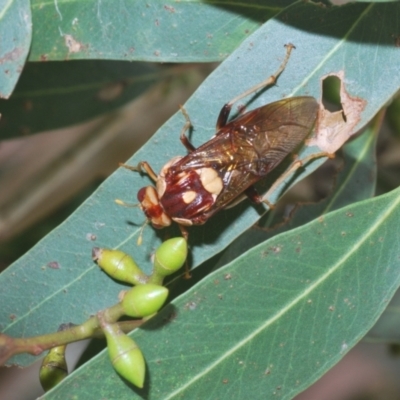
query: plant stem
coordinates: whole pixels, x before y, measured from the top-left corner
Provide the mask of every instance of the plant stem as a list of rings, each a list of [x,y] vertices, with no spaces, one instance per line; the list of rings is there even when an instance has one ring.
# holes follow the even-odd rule
[[[48,349],[58,346],[89,338],[103,338],[104,334],[101,328],[97,316],[93,316],[81,325],[73,326],[63,331],[27,338],[13,338],[7,335],[0,333],[0,365],[4,365],[8,359],[17,354],[26,353],[36,356]],[[104,310],[103,315],[107,321],[114,322],[124,315],[121,304],[119,303]],[[126,333],[138,327],[145,322],[143,320],[131,320],[118,323],[121,330]]]

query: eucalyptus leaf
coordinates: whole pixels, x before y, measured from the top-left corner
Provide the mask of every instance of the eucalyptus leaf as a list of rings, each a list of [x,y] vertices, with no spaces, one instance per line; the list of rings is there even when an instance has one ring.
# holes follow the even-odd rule
[[[400,189],[388,194],[361,202],[331,213],[306,225],[275,237],[255,247],[223,268],[210,275],[175,301],[141,329],[135,331],[132,335],[144,353],[148,368],[148,377],[143,391],[135,390],[125,384],[116,384],[120,379],[107,363],[107,355],[104,351],[43,398],[50,399],[79,397],[89,387],[92,398],[113,397],[120,399],[144,398],[161,399],[178,399],[223,398],[242,399],[247,396],[256,399],[271,398],[278,394],[283,399],[291,399],[317,379],[344,356],[365,334],[375,322],[400,284],[398,271],[400,250],[397,234],[400,215]]]
[[[264,398],[278,393],[281,398],[290,398],[313,382],[342,357],[367,331],[377,319],[399,285],[398,256],[399,192],[395,191],[384,196],[348,206],[309,224],[273,238],[240,257],[183,295],[144,328],[132,334],[143,352],[148,368],[144,391],[138,396],[164,399],[177,397],[196,398]],[[245,104],[250,109],[287,96],[307,94],[320,98],[321,79],[328,74],[344,72],[344,83],[349,94],[367,102],[356,129],[362,129],[400,88],[400,54],[391,36],[397,31],[399,3],[375,5],[353,4],[343,7],[325,8],[318,4],[301,2],[293,5],[265,24],[245,41],[204,83],[185,105],[195,128],[191,139],[195,146],[208,140],[214,133],[217,116],[223,104],[275,72],[285,54],[284,45],[290,41],[297,47],[276,85]],[[157,231],[146,229],[141,248],[135,245],[144,217],[140,211],[119,207],[114,202],[115,198],[133,200],[139,188],[150,183],[149,179],[121,169],[109,179],[64,223],[0,276],[0,326],[5,334],[19,337],[37,335],[53,331],[63,322],[80,323],[99,310],[115,303],[118,292],[125,287],[110,280],[89,260],[93,244],[87,237],[96,237],[96,246],[118,248],[132,255],[146,273],[150,270],[149,256],[166,236],[173,236],[178,230]],[[244,202],[238,206],[218,214],[204,225],[190,230],[191,259],[193,268],[221,251],[260,218],[264,211]],[[45,398],[92,397],[133,398],[134,392],[113,371],[103,353],[70,376]],[[129,162],[132,166],[141,160],[148,160],[157,172],[171,157],[185,153],[178,139],[184,119],[180,113],[169,120]],[[26,365],[34,360],[30,355],[19,355],[10,361]],[[300,179],[318,166],[321,161],[308,164],[295,179]]]
[[[29,0],[11,0],[1,2],[0,7],[0,35],[1,39],[0,56],[0,98],[8,98],[12,92],[17,82],[24,65],[30,48],[32,33],[31,10]]]
[[[290,230],[302,225],[320,216],[344,206],[372,197],[375,192],[377,170],[375,157],[377,136],[376,127],[369,126],[364,133],[343,147],[344,161],[344,167],[338,174],[334,188],[328,198],[315,204],[303,204],[293,209],[286,221],[278,223],[276,227],[269,219],[267,215],[255,226],[245,232],[230,244],[216,263],[215,267],[221,266],[234,259],[252,247],[271,238],[276,235]]]
[[[149,61],[158,62],[201,62],[220,61],[230,54],[239,44],[263,23],[290,4],[294,0],[274,1],[251,0],[246,2],[236,1],[205,2],[197,0],[188,2],[162,2],[158,0],[138,1],[132,0],[124,1],[118,0],[99,2],[94,0],[71,2],[58,2],[44,3],[39,0],[33,0],[32,5],[33,23],[34,27],[30,61],[81,59],[97,58],[102,59]]]

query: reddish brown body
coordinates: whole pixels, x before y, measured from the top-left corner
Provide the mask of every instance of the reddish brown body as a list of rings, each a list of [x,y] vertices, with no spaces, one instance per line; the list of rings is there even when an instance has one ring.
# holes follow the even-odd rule
[[[286,56],[275,74],[224,105],[220,112],[217,122],[217,131],[215,136],[196,149],[190,142],[185,134],[192,124],[185,110],[181,108],[186,120],[180,138],[189,153],[183,157],[175,157],[164,166],[158,176],[147,162],[142,162],[136,167],[127,167],[134,170],[145,170],[156,183],[156,187],[148,186],[138,191],[138,197],[142,210],[154,227],[161,228],[170,225],[173,221],[179,224],[183,235],[187,238],[186,226],[203,224],[214,214],[224,208],[236,204],[246,195],[255,202],[261,202],[262,198],[258,194],[253,185],[277,166],[285,157],[296,149],[311,132],[316,121],[319,107],[315,98],[306,96],[283,99],[248,112],[228,122],[229,114],[234,103],[258,90],[274,83],[286,66],[294,46],[290,43],[286,46]],[[326,153],[319,153],[311,158],[327,155]],[[302,162],[296,162],[297,167],[301,166]]]
[[[138,196],[142,209],[155,227],[168,226],[172,220],[183,226],[202,224],[218,211],[234,202],[244,193],[257,202],[261,201],[252,185],[265,176],[282,161],[285,157],[299,146],[311,132],[316,120],[318,109],[317,101],[313,98],[304,96],[285,99],[266,105],[246,113],[228,123],[224,120],[228,118],[229,110],[222,109],[218,123],[220,127],[214,137],[195,150],[185,137],[181,139],[190,152],[186,156],[173,158],[164,166],[156,179],[156,189],[150,186],[140,190]]]

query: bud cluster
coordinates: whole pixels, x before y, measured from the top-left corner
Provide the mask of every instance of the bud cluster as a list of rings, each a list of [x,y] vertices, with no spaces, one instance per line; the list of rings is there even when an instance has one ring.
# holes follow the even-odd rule
[[[146,366],[143,354],[134,340],[122,331],[116,320],[125,315],[129,317],[147,319],[156,313],[164,304],[168,296],[169,291],[163,284],[164,278],[179,270],[185,263],[187,255],[187,242],[183,237],[169,239],[162,243],[155,253],[153,260],[153,271],[151,275],[146,275],[136,263],[131,256],[119,250],[113,250],[95,247],[92,251],[92,257],[101,269],[114,279],[128,283],[134,286],[124,293],[119,303],[97,314],[98,325],[106,338],[109,356],[116,371],[123,377],[137,387],[142,388],[144,384]],[[65,360],[65,345],[52,348],[43,361],[40,373],[40,379],[44,389],[49,390],[60,382],[67,374],[67,366]]]

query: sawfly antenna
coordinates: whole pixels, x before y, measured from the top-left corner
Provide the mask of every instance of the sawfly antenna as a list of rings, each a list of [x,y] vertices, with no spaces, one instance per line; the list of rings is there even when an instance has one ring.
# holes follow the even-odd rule
[[[122,206],[132,208],[141,207],[141,204],[139,203],[127,203],[119,199],[115,199],[115,203]],[[139,236],[137,241],[137,245],[141,246],[143,239],[142,240],[144,228],[146,227],[146,225],[151,221],[148,219],[146,219],[144,223],[141,227],[139,232]]]
[[[115,199],[115,203],[121,206],[127,207],[130,208],[134,208],[139,207],[142,205],[139,203],[127,203],[119,199]]]
[[[151,221],[148,219],[147,218],[141,227],[139,232],[139,236],[137,240],[137,244],[139,247],[142,243],[143,239],[143,233],[144,229],[148,224]]]

